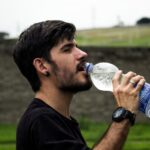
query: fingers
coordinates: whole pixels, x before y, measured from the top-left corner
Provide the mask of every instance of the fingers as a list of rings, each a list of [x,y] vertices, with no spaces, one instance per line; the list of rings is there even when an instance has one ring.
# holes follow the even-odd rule
[[[145,82],[145,80],[143,76],[138,75],[136,76],[131,78],[129,82],[129,85],[133,87],[138,85],[136,84],[142,79],[144,79]],[[144,82],[140,83],[141,84]]]
[[[145,82],[145,78],[143,76],[139,75],[135,74],[137,73],[131,72],[131,71],[125,74],[122,74],[122,72],[120,69],[115,75],[112,82],[113,82],[113,88],[114,92],[119,88],[124,88],[129,91],[131,92],[131,90],[133,90],[132,92],[136,94],[139,93]]]
[[[131,72],[129,72],[126,74],[124,74],[123,79],[121,83],[123,85],[127,85],[131,79],[132,78],[136,76],[136,73],[129,71]],[[133,81],[134,83],[134,80]]]
[[[139,93],[141,90],[145,82],[145,80],[143,76],[137,75],[137,74],[133,72],[129,72],[126,74],[124,74],[122,75],[122,71],[118,71],[115,75],[113,79],[113,93],[115,97],[117,105],[120,106],[121,106],[131,111],[132,112],[136,113],[138,109],[139,105]],[[121,79],[122,76],[122,80]]]
[[[130,78],[127,86],[130,91],[133,95],[137,96],[141,90],[145,82],[145,78],[144,77],[139,75],[135,75],[135,76]]]
[[[135,88],[136,91],[139,92],[140,92],[142,88],[145,83],[145,79],[143,77],[137,84]]]
[[[122,77],[122,70],[118,70],[120,71],[117,71],[113,78],[112,82],[113,84],[113,89],[119,85],[120,83],[120,81]]]

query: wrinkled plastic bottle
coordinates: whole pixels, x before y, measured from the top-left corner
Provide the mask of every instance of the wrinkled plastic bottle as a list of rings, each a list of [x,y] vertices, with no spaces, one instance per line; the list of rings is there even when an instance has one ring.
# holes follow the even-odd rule
[[[86,72],[90,75],[92,81],[96,88],[103,91],[111,91],[112,93],[113,89],[112,84],[112,80],[115,74],[119,69],[114,65],[110,63],[104,62],[93,65],[92,63],[87,63],[85,64],[85,68]],[[150,85],[149,83],[145,83],[139,95],[140,104],[139,109],[141,112],[145,113],[146,116],[150,118]]]

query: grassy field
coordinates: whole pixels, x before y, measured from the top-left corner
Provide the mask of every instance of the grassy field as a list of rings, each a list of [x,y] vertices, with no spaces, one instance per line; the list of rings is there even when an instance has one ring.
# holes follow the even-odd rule
[[[124,147],[124,150],[149,150],[150,148],[150,136],[149,131],[150,129],[149,124],[136,124],[131,130],[128,137],[127,141]],[[92,147],[93,144],[101,137],[108,126],[108,124],[91,122],[87,121],[81,121],[81,126],[82,132],[89,146]],[[16,126],[14,125],[2,125],[1,123],[0,128],[0,150],[15,150],[15,143],[16,139],[15,135],[16,131]]]
[[[14,125],[8,125],[0,124],[0,150],[15,150],[16,135],[16,126]]]
[[[77,40],[79,45],[85,46],[89,45],[100,46],[140,46],[149,47],[150,45],[150,26],[133,26],[129,27],[121,27],[105,28],[101,28],[85,30],[81,30],[77,32]]]
[[[149,132],[150,128],[149,124],[137,124],[131,128],[128,138],[124,146],[124,149],[122,150],[149,150],[150,148],[150,136]],[[90,146],[91,148],[95,141],[96,141],[101,137],[106,130],[108,126],[108,125],[101,123],[93,123],[86,129],[82,129],[82,132],[89,146]]]

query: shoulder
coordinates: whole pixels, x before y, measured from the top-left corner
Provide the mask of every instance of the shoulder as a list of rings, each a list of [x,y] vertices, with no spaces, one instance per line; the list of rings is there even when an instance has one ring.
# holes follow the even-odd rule
[[[47,106],[46,104],[42,102],[37,100],[33,100],[24,113],[21,118],[18,125],[19,127],[24,126],[22,127],[26,126],[26,128],[30,128],[34,123],[35,122],[45,119],[43,120],[53,120],[53,118],[58,118],[56,113],[52,108]]]
[[[34,121],[35,123],[35,121],[44,119],[51,120],[54,118],[57,118],[57,116],[55,112],[51,109],[46,107],[39,107],[29,110],[27,110],[22,117],[21,120],[25,122],[28,122],[29,124],[33,124]]]

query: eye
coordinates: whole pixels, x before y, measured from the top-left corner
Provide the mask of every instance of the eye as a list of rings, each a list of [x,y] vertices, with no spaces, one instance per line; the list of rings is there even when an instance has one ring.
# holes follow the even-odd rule
[[[72,51],[74,46],[72,44],[68,44],[70,45],[66,45],[63,49],[63,52],[67,52],[65,53],[69,52],[68,53]]]
[[[76,46],[74,43],[71,43],[64,45],[62,49],[62,52],[67,53],[71,53]]]
[[[63,52],[70,52],[71,51],[71,47],[65,47],[63,50]]]

